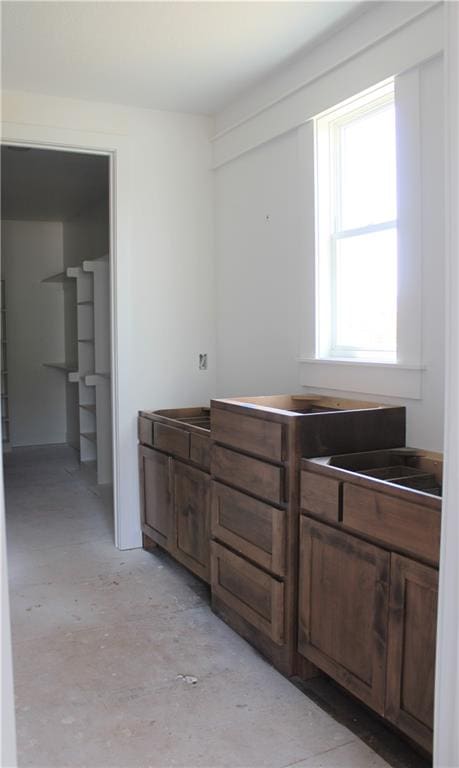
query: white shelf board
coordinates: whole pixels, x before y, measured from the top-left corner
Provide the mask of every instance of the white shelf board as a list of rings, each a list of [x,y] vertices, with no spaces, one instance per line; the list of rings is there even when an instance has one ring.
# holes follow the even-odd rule
[[[59,370],[65,373],[72,373],[77,372],[78,366],[77,362],[47,362],[42,365]]]
[[[94,432],[88,433],[90,432],[84,432],[80,433],[80,436],[83,437],[93,443],[97,443],[97,434]]]
[[[89,404],[81,403],[80,402],[79,407],[92,413],[95,413],[96,411],[96,405],[94,404]]]
[[[67,278],[67,273],[65,272],[61,272],[56,274],[55,274],[43,279],[41,282],[44,283],[63,283]]]

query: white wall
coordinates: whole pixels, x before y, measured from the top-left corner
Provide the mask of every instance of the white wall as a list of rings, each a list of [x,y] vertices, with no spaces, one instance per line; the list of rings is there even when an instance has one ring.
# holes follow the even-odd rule
[[[2,252],[6,283],[8,386],[11,442],[13,446],[50,444],[65,442],[66,436],[65,387],[65,375],[59,371],[42,366],[44,362],[64,362],[63,290],[60,284],[43,284],[41,280],[63,270],[63,228],[60,222],[50,222],[2,221]]]
[[[250,117],[251,109],[259,108],[261,92],[268,99],[269,84],[259,88],[217,119],[220,127],[228,131],[214,141],[216,176],[217,317],[218,395],[301,391],[300,358],[303,352],[304,325],[315,322],[307,297],[308,280],[314,263],[313,170],[312,143],[306,156],[302,137],[303,127],[297,123],[297,104],[289,113],[283,99],[276,106],[280,111],[274,120],[271,108]],[[442,57],[438,55],[419,65],[421,174],[422,312],[422,398],[402,400],[381,396],[375,391],[359,392],[358,398],[407,404],[408,444],[432,450],[442,450],[444,362],[443,158]],[[434,27],[424,25],[418,39],[418,27],[393,33],[397,39],[387,38],[376,62],[373,50],[365,48],[365,56],[379,75],[390,67],[392,44],[408,62],[411,51],[415,62],[427,41],[433,50],[438,47],[438,11],[436,7]],[[343,98],[352,94],[353,80],[343,83],[340,69],[326,74],[321,95],[323,109],[342,87]],[[346,35],[357,90],[371,75],[371,67],[360,72],[359,58],[352,58],[352,34],[348,28]],[[321,79],[314,81],[314,93],[304,93],[304,115],[320,91]],[[327,393],[345,392],[338,375],[328,384]],[[230,116],[243,121],[232,130],[229,123]],[[356,46],[362,30],[357,22],[355,33]],[[426,31],[432,29],[432,40],[426,40]],[[321,52],[317,48],[313,54],[319,61]],[[272,83],[278,89],[280,80],[278,76]],[[381,7],[374,11],[380,21]],[[411,48],[402,45],[409,38]],[[293,127],[285,131],[290,119]],[[244,123],[244,109],[248,116]]]
[[[205,117],[127,108],[114,105],[50,97],[27,93],[7,92],[2,95],[3,140],[92,149],[113,151],[117,184],[114,202],[114,238],[116,246],[113,287],[116,306],[113,344],[117,355],[114,375],[116,452],[115,456],[118,542],[122,548],[140,546],[136,419],[138,409],[207,403],[215,388],[214,292],[213,283],[213,216],[211,158],[209,139],[212,121]],[[198,372],[198,355],[201,351],[209,353],[209,371]]]

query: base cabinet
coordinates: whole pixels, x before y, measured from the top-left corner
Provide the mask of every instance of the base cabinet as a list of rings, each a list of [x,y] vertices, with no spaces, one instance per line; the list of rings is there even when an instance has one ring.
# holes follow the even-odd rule
[[[139,451],[141,511],[143,534],[169,552],[173,557],[206,582],[210,582],[210,478],[209,474],[164,453],[141,445]]]
[[[172,546],[173,531],[172,526],[172,471],[171,467],[172,459],[164,454],[144,446],[139,446],[140,489],[142,524],[144,531],[152,540],[166,549],[170,550]]]
[[[428,751],[432,751],[437,602],[438,590],[438,573],[435,569],[394,553],[391,557],[391,576],[386,701],[386,717],[405,733]]]
[[[377,547],[340,531],[302,517],[300,527],[299,604],[299,650],[302,654],[377,712],[383,715],[385,694],[386,656],[390,555]]]

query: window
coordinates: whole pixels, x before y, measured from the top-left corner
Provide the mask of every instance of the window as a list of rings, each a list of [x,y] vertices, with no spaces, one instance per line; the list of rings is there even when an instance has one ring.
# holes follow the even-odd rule
[[[396,145],[394,84],[391,80],[319,116],[315,119],[316,165],[317,300],[316,349],[318,358],[397,362],[397,224]]]

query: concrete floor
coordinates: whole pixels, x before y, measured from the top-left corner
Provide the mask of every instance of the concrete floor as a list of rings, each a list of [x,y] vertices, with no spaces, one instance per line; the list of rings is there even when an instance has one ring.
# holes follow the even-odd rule
[[[16,695],[19,765],[36,767],[137,768],[176,766],[183,768],[256,768],[383,768],[389,764],[279,674],[247,644],[209,611],[207,588],[164,555],[135,550],[120,552],[113,546],[110,502],[79,467],[74,451],[65,447],[19,449],[6,457],[7,525]]]

